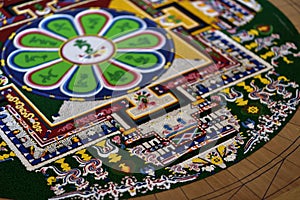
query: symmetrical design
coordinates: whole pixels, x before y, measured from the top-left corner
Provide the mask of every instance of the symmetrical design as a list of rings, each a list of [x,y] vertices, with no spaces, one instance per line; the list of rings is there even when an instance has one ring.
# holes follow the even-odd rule
[[[110,10],[78,10],[61,14],[57,14],[34,22],[18,30],[14,37],[5,44],[6,47],[2,54],[2,58],[7,58],[7,64],[4,68],[5,72],[14,77],[13,81],[21,86],[25,85],[31,88],[33,92],[42,95],[62,99],[78,98],[95,99],[103,99],[121,95],[137,87],[142,87],[148,84],[155,78],[163,73],[168,67],[173,58],[173,42],[167,38],[166,32],[156,27],[155,23],[148,20],[143,20],[129,13],[120,13]]]
[[[296,33],[280,31],[281,25],[271,17],[262,19],[264,15],[273,16],[272,9],[264,9],[268,2],[257,0],[206,0],[190,1],[168,0],[113,0],[110,7],[138,13],[138,17],[132,14],[108,9],[71,10],[73,3],[93,3],[97,0],[76,1],[52,1],[34,0],[37,9],[34,13],[40,16],[60,10],[70,10],[63,13],[50,14],[45,18],[31,22],[11,35],[3,48],[0,75],[0,162],[4,162],[2,169],[10,173],[16,168],[31,179],[18,180],[15,175],[8,180],[20,185],[36,183],[45,193],[40,192],[39,199],[95,199],[118,198],[125,199],[150,192],[157,192],[209,176],[233,165],[252,153],[274,137],[295,111],[300,102],[299,81],[297,64],[299,60],[298,44],[289,41]],[[35,191],[12,195],[8,194],[11,190],[2,189],[0,195],[18,199],[34,199],[36,188],[30,186]],[[12,5],[14,11],[32,9],[32,4]],[[62,99],[87,100],[93,101],[62,101]],[[0,179],[5,181],[9,178],[0,173]],[[165,30],[158,29],[154,22],[161,25]],[[24,166],[20,168],[19,159]],[[3,37],[10,35],[6,31]],[[256,24],[262,21],[266,24]]]

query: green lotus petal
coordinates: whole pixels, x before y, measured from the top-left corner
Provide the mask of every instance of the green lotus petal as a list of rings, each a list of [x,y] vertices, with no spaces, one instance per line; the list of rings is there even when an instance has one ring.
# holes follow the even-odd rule
[[[73,23],[70,18],[62,16],[63,17],[59,17],[52,20],[53,19],[46,20],[44,25],[43,23],[43,25],[45,29],[50,31],[57,35],[62,36],[69,39],[69,38],[73,38],[73,37],[78,35],[77,31],[75,28]]]
[[[74,74],[73,74],[71,79],[69,81],[67,87],[68,90],[77,93],[89,93],[98,90],[100,84],[99,83],[98,76],[97,78],[94,72],[93,67],[94,66],[82,66],[78,67]]]
[[[133,71],[129,71],[122,67],[114,64],[112,63],[102,63],[98,65],[102,73],[104,78],[105,78],[105,82],[112,86],[120,86],[127,85],[135,81],[136,76]]]
[[[35,67],[48,62],[56,60],[60,58],[59,53],[55,51],[29,51],[23,50],[15,53],[12,57],[12,65],[22,69],[29,69],[33,67]]]
[[[28,33],[22,37],[20,37],[20,44],[25,47],[40,48],[58,48],[62,45],[63,41],[60,40],[52,37],[42,32],[30,32]]]
[[[151,32],[143,32],[129,37],[123,40],[119,41],[116,42],[116,44],[117,48],[122,49],[137,49],[135,48],[142,49],[151,49],[155,48],[160,45],[163,38],[159,37],[158,35]]]
[[[116,60],[120,62],[124,63],[133,67],[143,69],[148,69],[158,65],[156,64],[160,62],[161,62],[157,54],[155,54],[151,52],[146,53],[144,52],[127,52],[125,53],[117,53],[114,58]]]
[[[90,13],[92,14],[87,14],[81,17],[80,17],[79,21],[83,29],[84,33],[93,35],[97,35],[104,27],[108,20],[109,19],[105,16],[98,13]]]
[[[72,68],[73,64],[62,61],[55,64],[48,66],[44,68],[40,69],[30,72],[29,76],[28,76],[30,81],[35,84],[40,86],[44,86],[45,87],[54,85],[61,81],[62,79],[68,71]]]
[[[143,27],[143,23],[138,20],[134,18],[128,18],[124,17],[126,18],[121,18],[116,20],[111,26],[109,30],[106,32],[104,36],[110,39],[112,39],[123,36],[135,31],[139,30]]]

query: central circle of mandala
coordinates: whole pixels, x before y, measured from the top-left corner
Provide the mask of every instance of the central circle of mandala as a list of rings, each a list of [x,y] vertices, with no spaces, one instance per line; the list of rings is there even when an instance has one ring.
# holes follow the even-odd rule
[[[115,51],[115,48],[112,42],[106,39],[96,36],[84,36],[80,37],[77,37],[65,43],[62,47],[60,52],[62,57],[66,60],[72,63],[79,64],[94,64],[106,61],[107,60],[112,57]]]
[[[13,81],[21,87],[25,86],[38,95],[60,99],[85,100],[106,99],[123,95],[150,84],[162,74],[168,70],[174,58],[174,49],[172,40],[164,29],[158,29],[156,23],[147,19],[142,19],[129,13],[117,12],[110,10],[102,10],[88,9],[86,10],[74,10],[69,12],[52,15],[35,21],[19,29],[5,44],[8,48],[0,55],[7,60],[7,64],[4,68],[5,73],[13,77]]]

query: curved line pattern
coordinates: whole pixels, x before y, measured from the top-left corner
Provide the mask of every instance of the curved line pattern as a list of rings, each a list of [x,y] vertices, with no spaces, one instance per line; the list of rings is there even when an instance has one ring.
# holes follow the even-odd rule
[[[8,57],[8,65],[5,70],[11,74],[18,73],[16,76],[17,83],[26,84],[39,94],[44,93],[47,97],[50,94],[56,98],[87,97],[103,98],[112,94],[114,90],[121,91],[125,94],[130,90],[138,86],[145,85],[152,81],[152,76],[156,76],[166,70],[162,68],[174,59],[173,52],[173,42],[165,36],[166,32],[153,29],[147,26],[153,26],[152,22],[142,20],[134,15],[121,13],[117,15],[116,11],[102,10],[91,10],[69,12],[68,14],[56,14],[43,19],[39,22],[22,28],[16,35],[13,41],[14,48],[11,48]],[[84,77],[90,75],[90,82],[83,84],[81,89],[68,85],[75,83],[74,76],[79,73]],[[49,65],[55,65],[62,61],[66,63],[66,69],[56,70],[57,74],[51,74],[56,68]],[[43,62],[32,52],[49,52]],[[30,63],[23,65],[20,60],[24,59],[29,56],[32,59]],[[53,52],[57,52],[59,58],[54,60]],[[79,66],[69,69],[70,63]],[[93,73],[89,72],[89,66],[93,65]],[[68,60],[66,56],[69,49],[71,53]],[[110,68],[104,70],[104,66],[109,63]],[[104,88],[107,94],[100,93]],[[169,47],[170,53],[164,53]],[[111,54],[107,55],[110,51],[114,51]],[[95,45],[96,41],[101,44]],[[108,43],[114,45],[113,48]],[[67,74],[62,75],[63,71]],[[118,91],[118,95],[122,94]]]

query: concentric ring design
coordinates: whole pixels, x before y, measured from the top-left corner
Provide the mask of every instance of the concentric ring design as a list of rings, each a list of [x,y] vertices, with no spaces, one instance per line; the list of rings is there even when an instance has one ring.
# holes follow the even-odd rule
[[[108,9],[92,9],[84,10],[80,9],[50,16],[35,21],[19,29],[5,44],[5,49],[2,54],[2,59],[7,59],[3,70],[14,78],[11,79],[20,86],[28,86],[34,93],[45,96],[60,99],[82,98],[87,99],[104,99],[125,94],[134,89],[147,85],[164,72],[173,60],[174,54],[173,42],[163,29],[159,29],[155,23],[148,19],[142,19],[128,12],[119,12]]]

